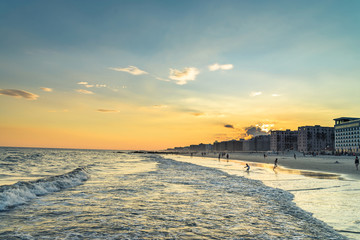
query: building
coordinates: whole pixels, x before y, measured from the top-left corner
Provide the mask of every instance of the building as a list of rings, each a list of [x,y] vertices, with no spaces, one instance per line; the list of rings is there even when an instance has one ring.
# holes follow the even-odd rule
[[[334,127],[321,127],[319,124],[314,126],[303,126],[298,128],[298,141],[297,143],[298,147],[298,151],[306,153],[310,152],[333,151],[334,149],[334,143],[335,139],[334,134]]]
[[[190,145],[189,150],[190,148],[190,151],[204,152],[211,151],[212,149],[212,145],[210,144],[204,144],[202,143],[198,145]]]
[[[270,150],[275,152],[289,150],[297,150],[297,141],[298,131],[292,131],[288,129],[289,130],[283,131],[278,130],[272,131],[271,130],[270,139]]]
[[[250,138],[252,139],[245,140],[243,143],[243,151],[251,152],[256,150],[255,147],[255,138]]]
[[[338,118],[334,119],[335,123],[334,127],[335,131],[335,149],[337,153],[359,153],[360,151],[360,118],[340,117],[342,118]]]
[[[243,149],[243,143],[242,141],[232,140],[231,141],[215,142],[214,141],[213,148],[214,150],[219,152],[222,151],[230,151],[228,152],[242,151]]]
[[[270,135],[260,135],[255,137],[255,151],[269,151],[270,149]]]

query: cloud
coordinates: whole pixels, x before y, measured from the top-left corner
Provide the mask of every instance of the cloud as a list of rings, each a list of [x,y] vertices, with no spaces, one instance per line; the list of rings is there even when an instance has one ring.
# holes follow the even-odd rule
[[[22,97],[29,100],[36,100],[39,96],[37,95],[26,91],[13,89],[0,89],[0,95],[5,95],[14,97],[18,97],[18,98]]]
[[[77,89],[76,91],[80,93],[87,94],[95,94],[91,91],[90,91],[82,89]]]
[[[260,95],[263,93],[261,92],[251,92],[250,95],[251,97],[255,97]]]
[[[206,114],[202,112],[192,112],[191,115],[198,117],[203,116]]]
[[[225,70],[229,70],[233,69],[233,64],[225,64],[221,65],[217,63],[214,63],[216,64],[210,65],[208,67],[210,71]]]
[[[54,90],[52,88],[42,87],[40,87],[40,89],[46,92],[51,92]]]
[[[157,109],[161,109],[169,107],[166,105],[153,105],[152,107]]]
[[[234,126],[229,124],[225,124],[224,127],[226,128],[230,128],[234,129]]]
[[[196,79],[196,77],[199,73],[199,71],[197,68],[191,67],[187,67],[189,68],[184,68],[184,70],[182,71],[175,69],[171,69],[170,67],[170,73],[169,77],[170,79],[178,81],[177,84],[182,85],[186,84],[188,82],[186,81],[191,81]]]
[[[91,84],[87,82],[79,82],[76,84],[83,85],[87,88],[91,88],[96,87],[98,88],[107,87],[106,84]]]
[[[251,138],[256,136],[265,135],[269,135],[271,130],[273,129],[274,125],[275,124],[270,124],[260,123],[253,126],[254,125],[247,127],[244,128],[245,132],[245,138]]]
[[[120,112],[118,110],[106,109],[97,109],[98,112],[107,113],[111,113]]]
[[[139,75],[148,74],[148,73],[134,66],[130,66],[126,68],[113,68],[111,67],[108,69],[116,71],[125,72],[129,73],[133,75]]]
[[[163,81],[170,82],[170,80],[158,77],[154,77],[158,80]]]
[[[272,97],[278,97],[282,95],[276,94],[272,94]]]

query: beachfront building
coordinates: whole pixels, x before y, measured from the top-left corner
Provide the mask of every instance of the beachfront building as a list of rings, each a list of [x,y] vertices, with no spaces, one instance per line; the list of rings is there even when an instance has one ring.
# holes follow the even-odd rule
[[[319,125],[314,126],[303,126],[298,128],[298,140],[297,144],[298,146],[298,151],[306,153],[315,152],[334,151],[334,143],[335,139],[334,134],[334,127],[322,127]]]
[[[255,151],[269,151],[270,149],[270,135],[260,135],[255,137]]]
[[[277,130],[271,131],[270,138],[270,150],[276,152],[290,150],[297,150],[297,143],[298,131],[292,131],[288,129],[285,131]]]
[[[239,151],[243,151],[243,142],[241,139],[240,141],[234,140],[230,140],[232,141],[227,141],[217,142],[219,141],[214,142],[213,147],[214,150],[218,152],[222,152],[227,151],[232,152]]]
[[[338,118],[334,119],[335,123],[334,127],[335,131],[335,149],[337,153],[359,153],[360,151],[360,118],[340,117],[342,118]]]
[[[212,145],[210,144],[206,144],[200,143],[202,144],[194,145],[190,145],[190,151],[201,152],[207,152],[212,150]]]

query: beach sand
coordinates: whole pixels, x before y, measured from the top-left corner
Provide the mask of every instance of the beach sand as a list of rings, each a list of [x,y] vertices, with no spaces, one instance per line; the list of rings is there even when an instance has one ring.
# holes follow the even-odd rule
[[[255,163],[258,167],[260,163],[264,167],[273,167],[275,159],[278,158],[278,166],[277,170],[300,170],[302,175],[310,174],[318,174],[320,178],[322,173],[327,173],[328,177],[332,175],[339,175],[345,177],[360,180],[360,170],[357,172],[354,162],[356,156],[344,156],[322,155],[312,156],[308,155],[304,156],[299,152],[290,151],[285,153],[273,154],[268,154],[264,159],[264,153],[229,152],[229,161],[234,161],[239,160],[243,162],[248,162],[250,165]],[[206,157],[218,158],[219,153],[206,153]],[[202,157],[200,152],[192,155],[195,157]],[[221,161],[227,161],[226,156],[221,157]],[[296,154],[296,159],[294,158],[294,154]]]

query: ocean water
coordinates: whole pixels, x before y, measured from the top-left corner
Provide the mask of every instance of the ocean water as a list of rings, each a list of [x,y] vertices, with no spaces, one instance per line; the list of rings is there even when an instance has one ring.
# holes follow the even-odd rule
[[[346,239],[345,235],[336,231],[325,222],[317,219],[313,214],[300,208],[293,200],[295,191],[287,191],[265,185],[262,181],[251,179],[250,175],[256,171],[265,176],[272,174],[254,167],[247,177],[237,163],[217,163],[212,159],[199,159],[174,156],[162,156],[146,154],[130,154],[111,151],[0,148],[0,239],[189,239]]]
[[[221,170],[232,175],[241,176],[252,179],[260,180],[266,185],[275,188],[279,188],[285,190],[294,196],[293,201],[301,208],[313,214],[314,217],[325,222],[337,231],[350,239],[360,239],[360,181],[349,176],[343,176],[335,174],[288,169],[280,167],[273,169],[273,164],[268,164],[247,162],[251,167],[249,172],[245,171],[244,165],[246,161],[231,160],[227,161],[223,159],[219,161],[213,158],[193,158],[181,156],[172,157],[177,160],[201,165]]]

